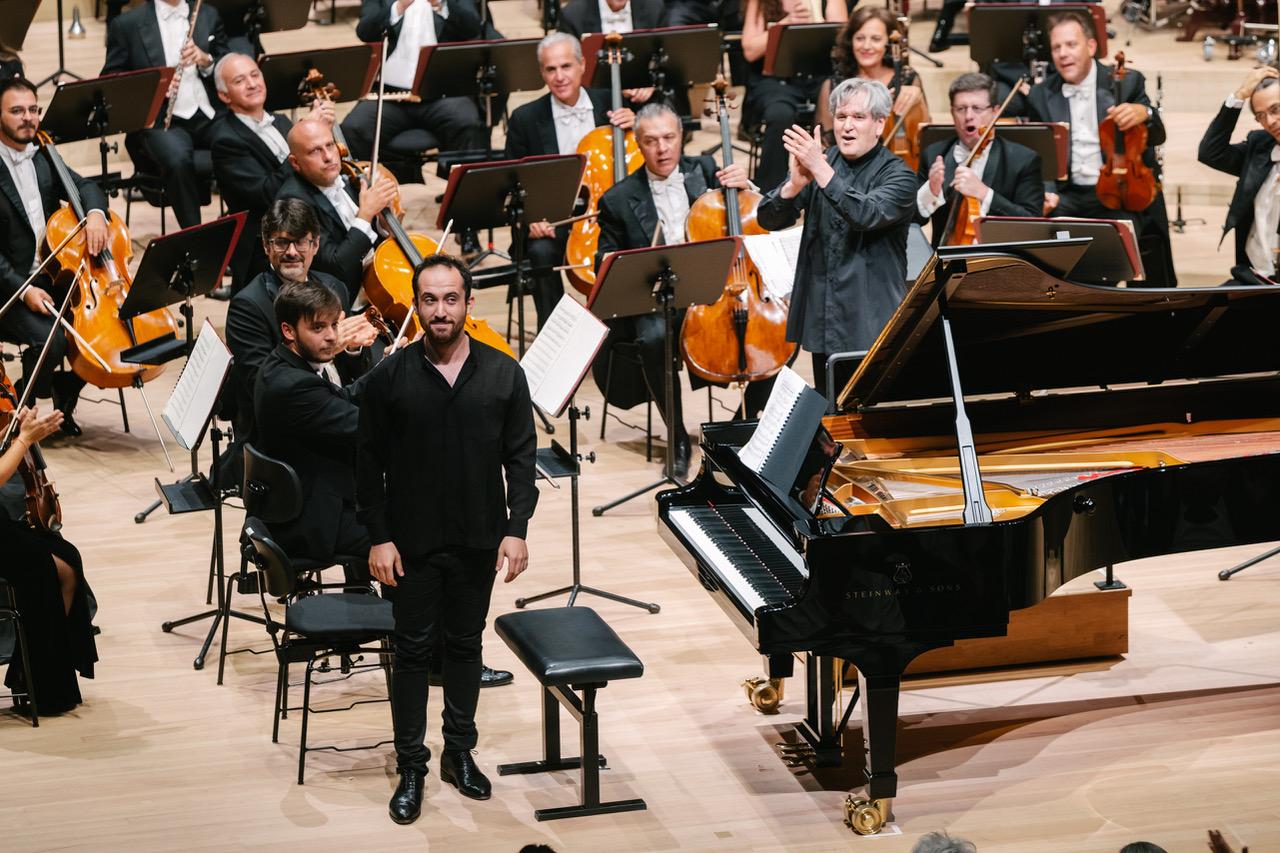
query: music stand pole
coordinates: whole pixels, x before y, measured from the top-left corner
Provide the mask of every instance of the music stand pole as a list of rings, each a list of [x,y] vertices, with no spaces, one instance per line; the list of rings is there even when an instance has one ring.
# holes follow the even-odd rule
[[[35,84],[38,89],[51,82],[57,84],[64,76],[76,80],[82,80],[82,77],[66,69],[65,56],[63,17],[63,0],[57,0],[56,9],[58,45],[58,67],[53,73]]]

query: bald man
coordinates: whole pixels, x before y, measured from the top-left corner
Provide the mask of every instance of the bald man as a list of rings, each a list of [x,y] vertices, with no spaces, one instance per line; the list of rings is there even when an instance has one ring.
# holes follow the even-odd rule
[[[311,268],[337,276],[353,294],[359,288],[366,258],[379,239],[372,223],[376,216],[390,205],[398,192],[393,182],[377,182],[372,187],[356,186],[341,174],[341,162],[330,123],[310,118],[298,121],[288,133],[289,161],[294,173],[280,186],[276,198],[298,198],[311,204],[318,214],[321,229],[319,248]]]

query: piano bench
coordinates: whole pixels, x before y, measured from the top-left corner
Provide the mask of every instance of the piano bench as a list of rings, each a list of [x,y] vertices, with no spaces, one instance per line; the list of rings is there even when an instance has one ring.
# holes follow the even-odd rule
[[[595,709],[596,692],[612,680],[636,678],[643,674],[643,663],[593,609],[579,606],[516,612],[497,617],[494,629],[541,684],[542,690],[543,739],[544,759],[498,766],[500,776],[581,768],[582,776],[582,801],[579,805],[535,810],[535,818],[540,821],[647,809],[643,799],[600,802],[599,771],[608,765],[599,751],[598,721]],[[580,722],[581,756],[568,758],[561,756],[559,703]]]

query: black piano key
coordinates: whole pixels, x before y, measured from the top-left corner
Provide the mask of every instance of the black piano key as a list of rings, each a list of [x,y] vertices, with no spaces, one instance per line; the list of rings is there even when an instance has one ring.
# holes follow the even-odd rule
[[[759,529],[742,506],[722,506],[718,507],[698,507],[689,509],[692,520],[718,547],[746,584],[768,603],[778,603],[803,595],[805,579],[769,536]]]

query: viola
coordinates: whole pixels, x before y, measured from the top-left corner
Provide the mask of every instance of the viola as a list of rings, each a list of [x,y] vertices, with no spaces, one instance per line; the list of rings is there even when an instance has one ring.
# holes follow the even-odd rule
[[[1099,139],[1104,161],[1099,176],[1096,189],[1098,200],[1108,208],[1140,213],[1153,203],[1159,190],[1154,173],[1141,159],[1147,147],[1148,131],[1145,123],[1141,123],[1123,132],[1119,131],[1113,118],[1108,117],[1099,122]],[[1112,86],[1113,99],[1117,106],[1122,103],[1120,99],[1121,82],[1127,74],[1124,52],[1118,52],[1115,56]]]
[[[902,158],[913,171],[918,169],[920,156],[919,141],[919,127],[929,121],[927,109],[922,101],[917,103],[903,115],[893,114],[885,126],[882,136],[882,143],[893,153]],[[916,85],[918,78],[909,61],[910,51],[907,34],[907,20],[899,17],[899,28],[889,35],[895,70],[895,77],[899,82],[899,92],[903,86]]]
[[[176,320],[165,307],[124,321],[118,315],[133,281],[127,264],[132,255],[132,241],[123,223],[115,213],[107,210],[108,245],[96,258],[88,254],[86,235],[81,233],[66,243],[49,266],[50,277],[57,278],[58,274],[74,274],[77,291],[72,300],[70,324],[77,334],[68,336],[67,354],[73,371],[88,383],[100,388],[120,388],[140,385],[158,376],[164,369],[164,365],[141,365],[123,361],[120,356],[124,350],[178,332]],[[37,140],[47,153],[69,201],[48,219],[41,256],[48,254],[73,232],[86,213],[82,199],[67,167],[47,133],[39,132]],[[80,341],[85,341],[92,352],[87,351]],[[84,274],[76,274],[84,263]]]
[[[981,201],[965,195],[953,204],[945,233],[947,237],[943,242],[947,245],[972,245],[977,242],[976,224],[981,212]],[[978,141],[962,165],[966,168],[971,168],[973,163],[977,161],[993,140],[996,124],[1003,122],[1002,115],[1027,78],[1022,77],[1012,89],[997,111],[991,123],[982,129]]]
[[[787,308],[781,301],[767,297],[758,271],[743,249],[733,263],[722,293],[714,304],[689,307],[684,320],[680,340],[682,356],[692,372],[714,383],[743,383],[772,377],[794,357],[798,345],[786,341]],[[755,220],[761,197],[757,192],[727,188],[704,193],[691,206],[686,226],[690,242],[766,232]],[[728,83],[721,74],[714,84],[716,110],[721,134],[723,166],[732,165],[732,146],[729,128]]]
[[[599,228],[596,216],[600,198],[607,190],[643,165],[643,158],[632,131],[622,132],[610,124],[591,130],[579,143],[576,152],[586,157],[582,181],[587,200],[586,213],[572,225],[566,246],[565,258],[570,282],[581,294],[590,295],[596,280],[594,268],[599,236]],[[622,58],[621,35],[611,32],[605,39],[603,60],[611,67],[611,103],[614,112],[622,108],[621,69]]]
[[[45,474],[45,462],[38,446],[30,446],[18,463],[18,471],[24,483],[24,519],[30,527],[50,533],[57,533],[62,527],[61,507],[56,490]],[[19,401],[15,390],[0,361],[0,434],[8,436],[12,428],[11,423],[16,416]]]

